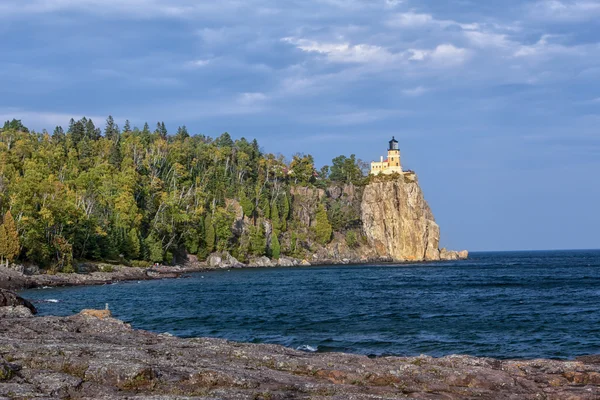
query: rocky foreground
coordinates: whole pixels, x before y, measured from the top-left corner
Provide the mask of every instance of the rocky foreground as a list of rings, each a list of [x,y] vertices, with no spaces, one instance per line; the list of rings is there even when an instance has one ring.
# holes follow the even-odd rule
[[[26,306],[16,304],[12,309],[21,311],[5,314],[22,316],[0,318],[0,398],[21,399],[45,398],[60,399],[189,399],[250,399],[254,400],[299,399],[401,399],[598,399],[600,395],[600,357],[585,357],[575,361],[532,360],[528,361],[510,361],[462,356],[451,356],[437,359],[425,356],[407,358],[389,357],[376,358],[338,353],[306,353],[279,346],[235,343],[223,340],[202,338],[184,339],[132,329],[129,325],[111,317],[107,310],[88,310],[72,317],[33,317]]]

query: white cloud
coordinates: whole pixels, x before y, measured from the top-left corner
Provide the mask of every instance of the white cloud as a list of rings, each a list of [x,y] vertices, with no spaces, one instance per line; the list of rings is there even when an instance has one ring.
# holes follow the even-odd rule
[[[410,28],[421,27],[425,25],[438,24],[440,21],[435,20],[432,15],[428,14],[409,12],[404,13],[399,13],[391,17],[387,22],[388,26],[397,27]]]
[[[409,60],[416,61],[426,61],[434,66],[441,67],[451,67],[460,65],[466,62],[469,58],[471,54],[469,50],[462,48],[458,48],[451,44],[440,44],[434,50],[411,49],[408,52],[410,53]]]
[[[407,96],[414,97],[420,96],[428,92],[430,90],[422,86],[416,86],[418,87],[410,88],[402,90],[402,93]]]
[[[196,60],[192,60],[185,63],[185,67],[192,69],[195,69],[204,67],[210,64],[212,60],[208,59],[198,59]]]
[[[534,18],[559,21],[580,21],[594,19],[600,17],[600,2],[596,0],[571,0],[567,1],[551,0],[544,0],[536,2],[533,6],[530,6],[530,15]]]
[[[326,56],[329,61],[341,63],[386,63],[394,60],[398,55],[390,52],[383,47],[365,44],[352,45],[348,43],[334,43],[320,42],[304,39],[300,39],[288,37],[281,40],[294,45],[301,50],[310,53],[318,53]]]
[[[261,103],[268,99],[268,96],[261,92],[245,92],[247,93],[242,93],[237,97],[237,101],[239,104],[246,105],[257,105],[255,104]]]
[[[195,15],[206,13],[214,14],[225,9],[235,9],[244,7],[244,3],[233,0],[222,0],[217,3],[207,2],[200,2],[193,0],[174,0],[167,2],[156,0],[2,0],[0,7],[0,13],[5,15],[14,14],[43,14],[61,11],[74,11],[113,17],[144,18],[155,17],[166,18],[189,18]]]
[[[446,28],[452,26],[457,26],[464,30],[476,30],[480,29],[480,23],[461,23],[453,20],[445,19],[437,19],[432,16],[434,15],[423,13],[417,13],[413,11],[408,12],[393,14],[386,22],[386,25],[393,28],[399,28],[412,29],[432,26],[440,28]]]
[[[473,46],[481,48],[497,47],[498,48],[506,48],[510,47],[514,45],[508,38],[505,34],[494,33],[484,32],[476,30],[472,30],[470,31],[465,31],[463,34]]]
[[[540,58],[555,55],[563,55],[567,54],[575,55],[580,53],[580,46],[567,46],[557,43],[553,43],[552,39],[559,36],[553,35],[543,35],[537,43],[530,45],[520,45],[514,53],[514,57],[528,57],[532,58],[535,57]]]

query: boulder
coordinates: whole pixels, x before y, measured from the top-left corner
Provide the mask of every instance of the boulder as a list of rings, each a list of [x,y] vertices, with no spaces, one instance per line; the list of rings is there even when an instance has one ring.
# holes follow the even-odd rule
[[[227,251],[223,253],[214,253],[209,256],[207,260],[207,264],[212,268],[238,268],[245,267],[246,265],[238,261],[235,257],[231,256]]]
[[[464,250],[459,252],[457,251],[452,251],[444,248],[440,250],[440,259],[446,261],[459,260],[463,260],[468,258],[468,251]]]
[[[89,309],[85,309],[80,312],[80,315],[88,317],[94,317],[92,318],[102,319],[111,318],[112,314],[110,310],[107,308],[103,310]]]
[[[248,266],[253,267],[272,267],[276,265],[272,260],[265,256],[260,257],[252,259],[248,265]]]
[[[298,260],[292,258],[284,257],[279,257],[281,258],[277,261],[277,265],[281,267],[289,267],[296,266],[299,264]]]
[[[32,314],[36,314],[37,312],[36,308],[28,301],[22,298],[13,292],[4,289],[0,289],[0,307],[16,307],[21,306],[25,307],[30,310]]]
[[[0,307],[0,318],[26,318],[33,317],[32,311],[28,308],[24,306],[9,306],[5,307]]]

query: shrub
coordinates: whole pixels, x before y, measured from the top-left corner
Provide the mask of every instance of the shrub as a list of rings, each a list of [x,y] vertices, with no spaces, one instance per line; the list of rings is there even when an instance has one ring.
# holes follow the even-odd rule
[[[355,231],[348,231],[346,234],[346,241],[348,245],[350,248],[354,248],[358,246],[358,237]]]
[[[148,268],[152,266],[152,263],[148,261],[136,260],[134,260],[130,262],[131,267],[140,268]]]

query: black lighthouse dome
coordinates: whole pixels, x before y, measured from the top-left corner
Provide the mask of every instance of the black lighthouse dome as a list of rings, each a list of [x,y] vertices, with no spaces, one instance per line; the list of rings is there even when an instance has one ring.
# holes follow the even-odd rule
[[[391,141],[389,143],[389,150],[399,150],[398,143],[397,139],[396,141],[394,136]]]

